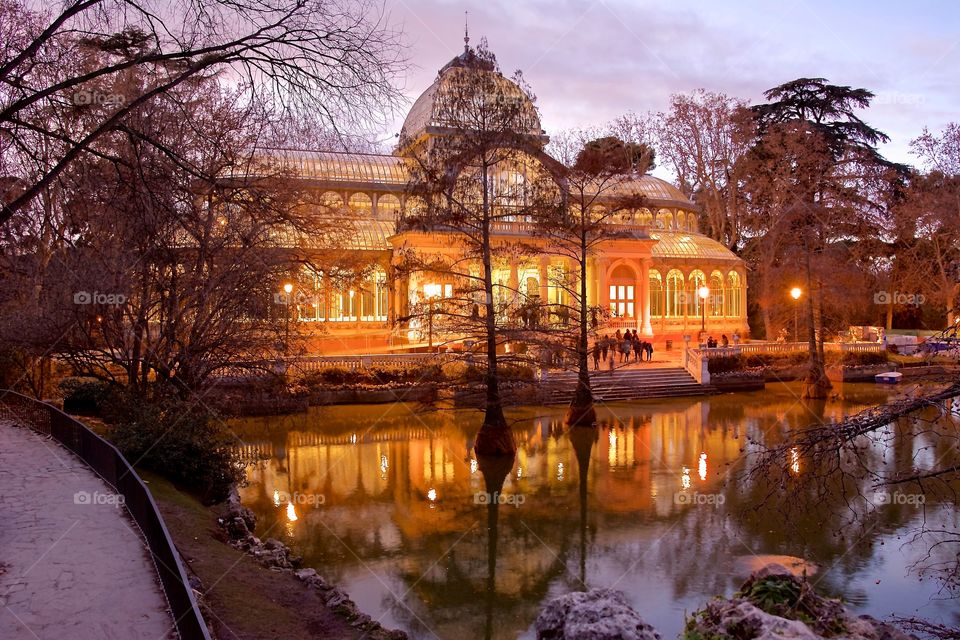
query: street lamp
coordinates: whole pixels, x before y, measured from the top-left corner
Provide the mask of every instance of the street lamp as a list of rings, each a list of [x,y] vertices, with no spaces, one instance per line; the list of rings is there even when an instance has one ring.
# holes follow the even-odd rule
[[[794,334],[795,342],[799,342],[798,329],[798,301],[802,294],[802,290],[798,287],[793,287],[790,291],[790,295],[794,301]]]
[[[705,332],[706,305],[706,301],[710,294],[710,289],[705,285],[698,288],[698,294],[701,299],[702,321],[701,332]]]
[[[285,312],[285,327],[284,352],[286,354],[288,350],[289,336],[289,328],[291,309],[290,310],[291,294],[293,290],[293,284],[288,282],[283,285],[283,290],[285,294],[286,311]]]

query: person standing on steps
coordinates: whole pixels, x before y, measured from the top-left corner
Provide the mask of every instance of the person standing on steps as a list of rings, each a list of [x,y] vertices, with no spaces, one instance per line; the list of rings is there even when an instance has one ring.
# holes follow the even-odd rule
[[[603,337],[601,347],[601,357],[604,362],[607,360],[610,343],[610,338],[608,334],[605,334]]]
[[[599,370],[601,354],[600,340],[596,340],[592,349],[592,354],[594,365],[594,371]]]

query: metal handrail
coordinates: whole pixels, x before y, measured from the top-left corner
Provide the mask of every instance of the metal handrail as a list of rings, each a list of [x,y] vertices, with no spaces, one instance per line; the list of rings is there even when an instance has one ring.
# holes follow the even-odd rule
[[[124,457],[116,448],[77,420],[48,404],[9,390],[0,390],[0,416],[8,417],[58,441],[73,452],[119,494],[124,496],[124,505],[141,530],[149,548],[181,640],[210,640],[210,634],[200,612],[183,565],[152,495]]]

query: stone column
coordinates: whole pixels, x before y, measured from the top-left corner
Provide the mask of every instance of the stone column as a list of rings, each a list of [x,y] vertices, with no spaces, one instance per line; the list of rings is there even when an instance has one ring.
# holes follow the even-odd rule
[[[510,291],[510,299],[516,304],[519,297],[519,275],[517,261],[511,261],[508,284]]]
[[[640,308],[641,332],[644,337],[653,337],[653,332],[651,323],[650,306],[649,273],[652,261],[652,258],[643,258],[641,261],[641,283],[638,288],[641,298]]]

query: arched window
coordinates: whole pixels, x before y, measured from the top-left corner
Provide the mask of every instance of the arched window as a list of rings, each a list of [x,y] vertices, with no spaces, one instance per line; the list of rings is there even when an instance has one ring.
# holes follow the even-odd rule
[[[328,191],[321,194],[318,200],[319,205],[323,208],[333,210],[338,210],[343,208],[343,200],[340,194],[332,191]]]
[[[737,317],[742,316],[741,299],[741,279],[739,274],[734,271],[730,271],[727,276],[726,309],[726,316]]]
[[[372,200],[368,194],[359,192],[351,195],[348,204],[349,208],[359,215],[369,215],[372,211]]]
[[[657,217],[658,221],[662,221],[662,226],[658,227],[669,230],[677,229],[676,228],[675,220],[673,212],[667,209],[659,209]]]
[[[527,277],[525,280],[525,293],[528,298],[535,297],[539,297],[540,293],[539,280],[535,277]]]
[[[368,279],[364,282],[360,297],[360,307],[361,319],[365,321],[387,321],[387,280],[386,273],[381,267],[377,267]]]
[[[663,280],[659,271],[651,269],[649,272],[649,305],[651,317],[663,317],[664,313],[664,299]]]
[[[649,209],[645,208],[641,208],[637,215],[637,224],[644,226],[650,227],[652,224],[653,216]]]
[[[685,301],[686,295],[684,289],[685,280],[681,271],[674,269],[668,272],[666,279],[666,317],[683,317],[685,310]]]
[[[635,317],[635,296],[636,274],[627,264],[621,264],[614,269],[611,274],[609,287],[610,313],[612,317],[620,317],[631,318]]]
[[[711,316],[720,316],[724,315],[725,309],[725,291],[723,274],[717,270],[711,273],[709,286],[711,291],[709,300],[710,304],[709,309]]]
[[[698,232],[698,218],[696,214],[690,211],[687,215],[687,229],[692,232]]]
[[[706,276],[701,270],[694,270],[690,275],[688,279],[689,288],[688,289],[688,315],[692,317],[699,317],[703,312],[703,306],[704,302],[700,295],[700,289],[706,285]]]
[[[383,194],[378,197],[376,207],[378,216],[386,218],[396,218],[399,213],[401,206],[400,200],[397,196],[390,194]]]

